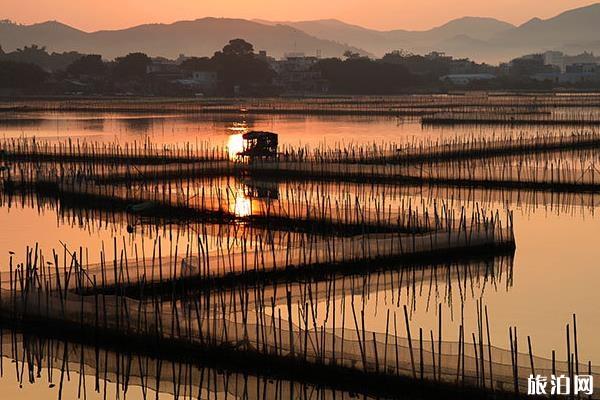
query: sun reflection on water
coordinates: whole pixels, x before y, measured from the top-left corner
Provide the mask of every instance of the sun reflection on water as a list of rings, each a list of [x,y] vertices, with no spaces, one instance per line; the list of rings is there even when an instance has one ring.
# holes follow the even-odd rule
[[[246,196],[243,190],[239,189],[235,195],[233,206],[233,212],[236,216],[240,217],[244,217],[252,215],[252,200]]]

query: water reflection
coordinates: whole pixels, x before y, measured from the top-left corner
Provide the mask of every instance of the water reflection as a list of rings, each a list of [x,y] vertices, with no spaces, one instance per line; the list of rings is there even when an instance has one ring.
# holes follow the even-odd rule
[[[266,202],[270,200],[276,200],[280,198],[279,191],[279,187],[278,183],[261,180],[250,178],[244,178],[240,181],[243,183],[245,194],[248,197]]]
[[[516,258],[518,284],[509,292],[486,292],[486,301],[495,312],[492,335],[505,338],[506,326],[515,325],[537,339],[536,348],[547,353],[552,345],[564,339],[562,323],[575,311],[582,322],[581,330],[590,332],[600,327],[600,316],[596,308],[599,300],[596,287],[600,274],[597,267],[600,251],[597,241],[600,223],[597,218],[598,195],[525,191],[494,190],[448,187],[415,187],[398,186],[354,193],[364,205],[371,196],[384,197],[386,206],[404,201],[399,194],[409,192],[413,204],[444,200],[451,209],[484,207],[490,209],[508,207],[515,209],[515,225],[518,244]],[[333,146],[339,143],[399,142],[453,136],[490,136],[511,133],[562,132],[565,128],[542,127],[462,127],[442,128],[423,126],[412,120],[402,120],[402,125],[392,118],[355,117],[271,116],[242,117],[238,115],[157,116],[146,132],[154,143],[181,143],[205,140],[212,146],[227,144],[231,158],[244,149],[242,134],[250,128],[266,129],[279,133],[282,145],[306,144],[313,147],[325,142]],[[59,248],[58,238],[74,249],[82,245],[90,249],[90,255],[97,255],[101,242],[112,243],[113,236],[123,237],[127,214],[117,217],[113,213],[85,210],[75,213],[69,223],[59,218],[59,214],[71,212],[64,203],[58,209],[35,211],[38,204],[25,204],[9,212],[6,204],[0,204],[0,251],[6,268],[6,255],[9,250],[21,252],[26,244],[33,245],[35,240],[46,249]],[[32,136],[65,138],[90,135],[82,130],[97,131],[103,140],[139,140],[134,123],[128,125],[123,115],[97,114],[93,125],[89,116],[63,113],[58,116],[38,115],[39,119],[0,123],[0,137]],[[239,216],[250,216],[278,192],[244,181],[234,186],[235,199],[228,207]],[[147,225],[138,222],[136,232],[140,253],[153,254],[152,237],[171,235],[171,230],[141,229]],[[437,326],[435,316],[431,317],[426,305],[420,305],[414,315],[418,325],[427,329]],[[385,318],[377,318],[382,302],[369,302],[367,311],[381,330],[385,330]],[[596,359],[600,357],[600,345],[590,342],[584,352]],[[185,249],[187,236],[174,231],[180,249]],[[319,190],[332,191],[340,187],[341,183],[332,183],[325,187],[320,183]],[[97,217],[96,229],[79,223],[88,221]],[[289,198],[287,189],[281,185],[281,198]],[[474,300],[469,300],[468,308],[472,309]],[[144,236],[148,244],[139,244]],[[116,223],[120,217],[124,222]]]
[[[129,118],[122,121],[124,128],[129,131],[136,133],[140,133],[144,134],[149,132],[153,128],[154,120],[149,118]]]
[[[295,380],[277,375],[241,371],[237,368],[223,368],[229,360],[211,360],[204,357],[194,360],[175,354],[163,354],[161,358],[150,357],[138,348],[126,349],[106,343],[86,344],[77,340],[67,340],[63,335],[59,338],[35,332],[20,332],[0,327],[0,392],[3,398],[14,400],[51,399],[60,400],[91,399],[104,400],[132,399],[136,400],[197,399],[215,400],[222,399],[294,399],[309,400],[332,399],[352,399],[357,397],[350,392]],[[373,399],[365,394],[360,398]]]
[[[233,205],[230,209],[237,217],[246,217],[255,214],[260,214],[268,210],[273,206],[272,202],[279,199],[279,188],[277,183],[262,181],[247,178],[240,180],[236,180],[236,189],[233,189],[231,193],[234,200]]]
[[[249,127],[248,123],[244,120],[240,122],[234,122],[227,128],[229,132],[236,133],[244,133],[248,131]]]
[[[482,128],[474,126],[433,127],[423,126],[417,118],[400,119],[389,117],[357,116],[246,115],[234,114],[176,114],[92,113],[70,112],[55,113],[40,112],[5,116],[0,123],[0,136],[7,137],[35,136],[39,138],[66,138],[89,137],[91,133],[98,134],[98,139],[112,141],[117,138],[123,142],[138,140],[140,133],[147,135],[156,143],[172,144],[208,140],[212,146],[226,145],[230,135],[242,133],[250,129],[274,131],[280,134],[280,145],[305,145],[316,147],[323,145],[366,144],[385,142],[403,143],[409,141],[434,140],[439,138],[481,136],[551,134],[574,130],[576,128],[530,126],[524,127],[499,126]]]
[[[234,194],[234,199],[233,210],[231,210],[236,216],[241,217],[246,217],[252,215],[252,199],[246,196],[243,189],[238,189]]]

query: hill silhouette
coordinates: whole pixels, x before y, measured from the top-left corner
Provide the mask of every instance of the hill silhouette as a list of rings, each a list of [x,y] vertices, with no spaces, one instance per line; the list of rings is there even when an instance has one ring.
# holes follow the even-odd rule
[[[31,25],[20,25],[8,22],[0,23],[0,44],[6,52],[34,44],[47,47],[49,51],[73,51],[102,54],[106,58],[111,59],[131,52],[140,51],[152,56],[161,56],[174,58],[181,54],[200,56],[209,56],[221,48],[232,38],[242,38],[252,43],[257,50],[267,50],[270,55],[281,57],[287,52],[302,52],[308,55],[314,55],[319,51],[325,57],[338,57],[348,50],[364,54],[368,53],[352,46],[345,46],[335,42],[314,37],[293,27],[281,25],[267,25],[241,19],[213,18],[205,18],[191,21],[181,21],[170,24],[148,24],[120,30],[107,30],[88,33],[54,21]]]
[[[493,18],[479,17],[465,17],[453,20],[432,29],[420,31],[398,30],[381,31],[350,24],[334,19],[307,21],[275,21],[222,18],[204,18],[191,21],[181,21],[170,24],[148,24],[120,30],[85,32],[58,22],[48,22],[31,25],[22,25],[6,22],[0,23],[0,46],[7,51],[33,44],[45,46],[51,51],[77,51],[83,53],[98,53],[109,59],[131,52],[140,51],[155,56],[176,57],[180,54],[200,56],[210,56],[232,38],[242,38],[252,43],[257,50],[266,50],[270,55],[281,57],[288,52],[301,52],[311,56],[319,53],[324,57],[341,57],[346,50],[379,57],[393,50],[403,50],[420,54],[436,51],[445,52],[456,57],[467,57],[479,62],[497,63],[528,53],[550,50],[560,50],[570,54],[588,51],[600,52],[600,12],[600,3],[589,6],[574,9],[545,20],[534,18],[518,27]]]

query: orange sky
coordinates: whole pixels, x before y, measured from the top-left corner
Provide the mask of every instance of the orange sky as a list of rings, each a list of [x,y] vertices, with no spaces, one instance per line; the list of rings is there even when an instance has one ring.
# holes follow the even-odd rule
[[[292,2],[279,0],[101,0],[2,0],[0,19],[7,18],[22,23],[30,23],[51,20],[58,20],[84,30],[112,29],[152,22],[171,22],[183,19],[193,19],[208,16],[270,19],[275,20],[297,20],[327,18],[334,18],[377,29],[425,29],[442,24],[450,19],[463,16],[489,16],[517,24],[522,23],[534,16],[548,18],[568,9],[595,3],[599,0],[406,0],[305,0]]]

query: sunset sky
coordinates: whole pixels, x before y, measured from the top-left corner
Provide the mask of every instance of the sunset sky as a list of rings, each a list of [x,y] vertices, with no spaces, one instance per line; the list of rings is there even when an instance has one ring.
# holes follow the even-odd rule
[[[145,23],[158,22],[167,23],[184,19],[194,19],[209,16],[221,17],[258,18],[274,20],[297,20],[335,18],[351,23],[377,29],[426,29],[442,24],[451,19],[464,16],[490,16],[516,24],[522,23],[533,17],[548,18],[568,9],[592,4],[598,1],[590,0],[370,0],[306,0],[293,2],[276,0],[102,0],[2,0],[0,17],[27,24],[49,20],[57,20],[87,31],[122,28]]]

